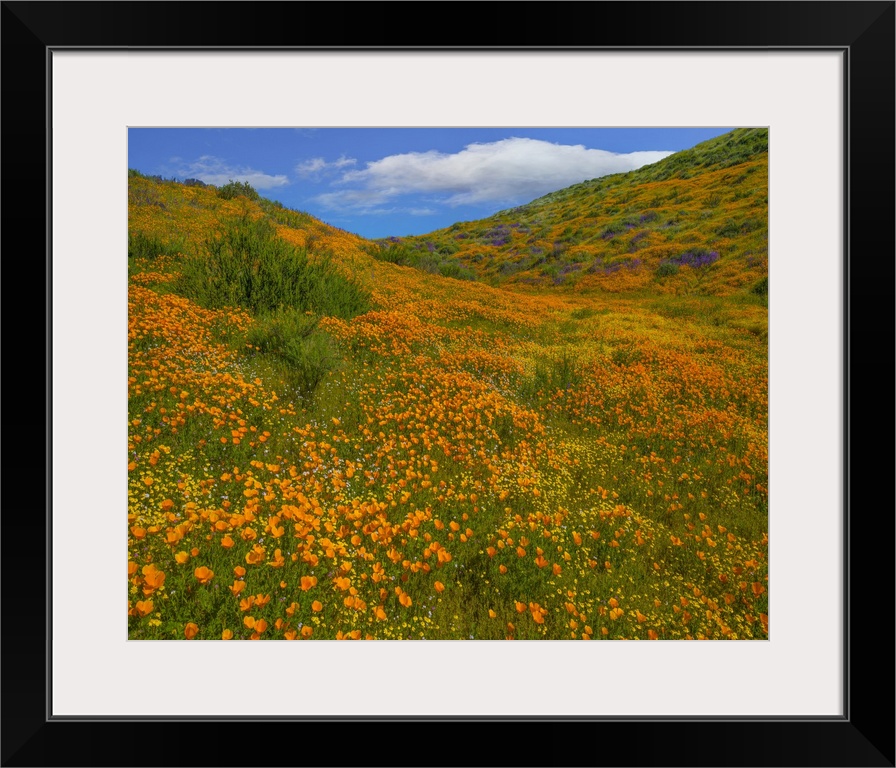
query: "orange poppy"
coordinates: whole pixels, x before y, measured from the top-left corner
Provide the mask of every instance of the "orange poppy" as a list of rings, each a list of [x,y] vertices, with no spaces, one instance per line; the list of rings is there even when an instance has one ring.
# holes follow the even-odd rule
[[[199,630],[198,626],[194,622],[190,622],[186,624],[184,631],[185,636],[188,640],[192,640],[197,634]]]
[[[157,570],[153,564],[149,564],[142,569],[145,585],[143,591],[145,596],[158,589],[164,584],[165,578],[164,572]]]
[[[301,588],[303,591],[307,591],[313,588],[317,583],[317,578],[314,576],[302,576],[300,582],[301,580]]]
[[[255,601],[255,596],[250,595],[246,598],[241,600],[239,604],[241,611],[247,611],[253,606]]]

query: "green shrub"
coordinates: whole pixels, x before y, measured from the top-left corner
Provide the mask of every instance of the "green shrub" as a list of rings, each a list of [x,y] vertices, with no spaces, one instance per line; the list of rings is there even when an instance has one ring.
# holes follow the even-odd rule
[[[251,200],[259,200],[261,195],[247,182],[236,182],[231,179],[228,183],[217,189],[217,194],[219,198],[231,200],[239,196],[244,196]]]
[[[417,267],[419,263],[419,255],[413,252],[408,244],[402,241],[394,241],[386,243],[371,242],[365,249],[367,253],[377,260],[384,261],[402,266],[408,266]]]
[[[732,219],[727,219],[725,223],[716,230],[716,234],[722,237],[731,238],[739,236],[741,232],[741,227],[740,223]]]
[[[260,353],[279,354],[286,346],[288,341],[292,339],[306,339],[316,330],[320,317],[293,309],[286,309],[261,318],[251,328],[247,334],[247,342]]]
[[[316,333],[304,340],[292,339],[288,342],[283,352],[283,357],[290,367],[290,373],[303,395],[309,396],[314,392],[329,370],[334,366],[336,358],[328,336],[322,333]]]
[[[443,261],[438,264],[438,271],[442,276],[460,280],[464,280],[475,281],[476,278],[475,273],[456,262],[450,261]]]
[[[374,258],[401,266],[408,266],[430,274],[436,274],[457,279],[476,281],[475,273],[461,264],[444,257],[442,250],[431,252],[427,249],[423,249],[418,245],[414,248],[404,241],[396,240],[383,242],[371,242],[365,247],[365,251]],[[453,246],[448,246],[446,250],[458,250]]]
[[[662,261],[656,270],[656,276],[661,278],[676,275],[679,270],[679,266],[673,262],[667,261]]]
[[[159,237],[141,232],[128,233],[128,258],[155,258],[166,255],[173,256],[183,252],[185,244],[183,239],[167,241]]]
[[[282,363],[284,375],[300,392],[303,397],[310,397],[338,359],[328,335],[318,329],[319,317],[293,309],[283,309],[259,319],[247,334],[247,343],[254,347],[256,352],[270,356]]]
[[[290,308],[348,319],[369,310],[369,295],[360,285],[337,270],[328,254],[320,254],[313,260],[309,259],[306,249],[296,247],[278,238],[273,226],[265,220],[254,221],[245,215],[234,221],[220,234],[206,241],[206,252],[185,259],[176,286],[179,292],[209,308],[242,307],[256,314]]]

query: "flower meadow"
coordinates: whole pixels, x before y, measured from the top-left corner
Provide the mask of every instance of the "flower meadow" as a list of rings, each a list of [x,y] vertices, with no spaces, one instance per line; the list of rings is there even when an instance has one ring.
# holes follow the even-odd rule
[[[185,185],[129,174],[129,364],[127,561],[129,638],[135,640],[533,639],[598,640],[766,639],[768,635],[768,416],[767,309],[762,296],[746,288],[757,275],[737,277],[725,244],[666,246],[646,264],[674,263],[680,273],[703,269],[726,290],[656,290],[642,280],[624,290],[542,284],[518,288],[447,276],[379,257],[371,242],[248,194],[225,196],[213,187]],[[501,229],[488,235],[501,249],[516,236]],[[681,180],[649,181],[652,190]]]

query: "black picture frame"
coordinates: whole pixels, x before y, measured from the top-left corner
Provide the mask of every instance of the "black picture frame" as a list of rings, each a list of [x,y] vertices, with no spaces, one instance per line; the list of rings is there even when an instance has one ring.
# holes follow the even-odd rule
[[[497,4],[425,3],[439,19],[439,44],[407,46],[397,21],[419,4],[387,3],[342,5],[322,3],[2,2],[2,177],[7,313],[3,402],[7,414],[47,411],[42,428],[7,420],[3,527],[2,766],[25,766],[325,764],[659,765],[894,766],[894,542],[892,481],[894,249],[894,2],[807,2],[605,2]],[[371,30],[391,30],[374,46],[402,50],[439,48],[628,50],[765,48],[801,51],[842,50],[846,88],[844,221],[846,253],[844,411],[845,680],[843,717],[731,718],[402,718],[400,747],[375,753],[368,732],[386,737],[395,726],[373,717],[305,719],[267,746],[266,737],[286,724],[274,718],[241,726],[256,736],[238,739],[232,722],[208,718],[152,719],[107,718],[59,719],[48,716],[48,627],[50,498],[44,515],[34,490],[49,488],[50,408],[50,245],[48,211],[50,58],[55,49],[147,48],[230,49],[236,48],[370,48]],[[483,21],[486,7],[504,15],[510,10],[529,32],[522,42],[511,29],[502,35]],[[32,308],[23,324],[22,296],[44,296],[43,313]],[[819,616],[819,626],[807,629],[806,643],[826,626]],[[483,19],[480,44],[470,14]],[[24,255],[19,234],[32,244]]]

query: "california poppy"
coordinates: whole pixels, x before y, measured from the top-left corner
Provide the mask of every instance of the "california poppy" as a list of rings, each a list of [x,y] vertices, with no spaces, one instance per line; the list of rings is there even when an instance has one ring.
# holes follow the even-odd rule
[[[300,580],[302,590],[307,591],[313,588],[317,583],[317,578],[314,576],[302,576]]]

